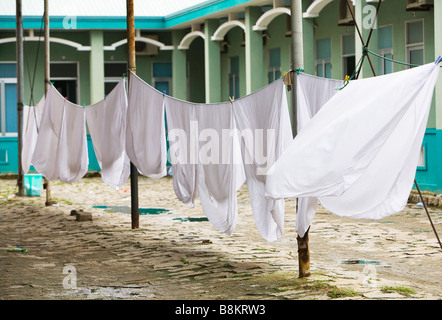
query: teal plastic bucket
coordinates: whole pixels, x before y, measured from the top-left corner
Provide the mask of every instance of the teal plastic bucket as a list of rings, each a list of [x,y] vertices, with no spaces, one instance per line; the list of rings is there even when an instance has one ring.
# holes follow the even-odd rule
[[[43,176],[38,174],[27,174],[23,176],[25,177],[24,178],[25,196],[40,196],[41,194],[42,186]]]

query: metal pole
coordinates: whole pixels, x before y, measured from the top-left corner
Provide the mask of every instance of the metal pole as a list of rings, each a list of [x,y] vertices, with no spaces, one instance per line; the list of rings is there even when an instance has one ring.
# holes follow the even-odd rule
[[[24,93],[24,78],[23,55],[23,27],[22,4],[22,0],[16,0],[16,44],[17,76],[17,115],[18,147],[18,176],[17,180],[18,190],[18,196],[24,196],[24,186],[23,177],[24,179],[22,164],[21,160],[22,152],[22,125]]]
[[[126,0],[127,6],[127,37],[128,59],[128,67],[131,72],[136,73],[135,43],[134,11],[133,0]],[[130,165],[131,197],[131,213],[132,229],[136,229],[139,228],[139,213],[138,190],[138,171],[131,161]],[[129,86],[130,84],[130,72],[129,74]]]
[[[50,38],[49,31],[49,0],[44,0],[44,52],[45,62],[44,66],[45,73],[44,71],[45,83],[45,95],[47,94],[50,83],[50,45],[49,36]],[[45,205],[48,206],[52,205],[54,203],[51,199],[50,186],[50,182],[44,177],[44,188],[46,191],[46,198]]]
[[[420,197],[422,203],[426,212],[427,216],[429,219],[430,223],[438,241],[441,248],[442,250],[442,244],[440,240],[437,232],[435,228],[431,218],[430,216],[426,205],[422,194],[416,180],[414,180],[415,185]]]
[[[366,45],[365,43],[357,23],[356,20],[356,19],[351,6],[349,0],[346,0],[347,6],[350,12],[353,19],[354,22],[355,20],[355,27],[357,31],[361,42],[363,46],[364,47],[368,46],[368,42]],[[365,54],[364,54],[363,58],[364,60],[366,56],[367,58],[372,71],[373,75],[376,76],[371,60],[369,56]],[[380,3],[379,5],[378,3],[378,9],[379,7]],[[370,34],[369,39],[371,36]],[[377,19],[377,14],[376,17]],[[359,72],[358,75],[359,77]]]
[[[293,136],[297,136],[297,71],[295,70],[303,69],[304,64],[303,55],[303,44],[302,13],[302,0],[291,0],[291,66],[293,78],[292,84],[291,97],[292,109],[291,111],[292,127]],[[310,276],[310,266],[309,243],[308,229],[303,237],[297,237],[298,249],[299,277],[301,278]]]

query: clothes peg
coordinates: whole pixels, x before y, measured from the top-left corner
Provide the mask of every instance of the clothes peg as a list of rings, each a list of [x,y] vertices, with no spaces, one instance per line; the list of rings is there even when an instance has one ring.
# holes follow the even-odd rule
[[[435,64],[441,63],[440,62],[442,61],[442,57],[440,56],[436,59]]]

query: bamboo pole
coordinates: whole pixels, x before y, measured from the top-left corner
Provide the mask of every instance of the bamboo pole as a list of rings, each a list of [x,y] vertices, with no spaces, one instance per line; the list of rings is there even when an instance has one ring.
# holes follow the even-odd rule
[[[49,31],[49,0],[44,0],[44,54],[45,60],[44,67],[45,73],[44,71],[45,83],[45,97],[47,93],[50,83],[50,45],[49,36],[50,38]],[[51,199],[50,182],[45,177],[43,186],[46,191],[46,198],[45,205],[48,206],[52,205],[54,203]]]
[[[297,73],[295,70],[303,69],[304,62],[303,59],[303,44],[302,13],[302,0],[291,0],[291,66],[293,78],[291,93],[291,99],[292,109],[291,111],[292,127],[293,136],[297,136]],[[310,276],[310,266],[309,243],[308,229],[303,237],[297,237],[298,251],[299,277],[301,278]],[[298,211],[298,206],[296,206],[296,211]]]
[[[127,33],[128,67],[131,72],[136,73],[135,41],[134,13],[133,0],[126,0],[127,8]],[[139,228],[139,213],[138,190],[138,170],[131,161],[130,166],[130,171],[131,193],[131,215],[132,229],[136,229]],[[130,84],[130,72],[129,74],[129,86]]]
[[[24,177],[21,158],[22,156],[22,149],[23,145],[22,140],[23,104],[24,100],[24,82],[23,49],[23,27],[22,4],[22,0],[16,0],[16,57],[17,65],[16,63],[17,71],[17,116],[18,148],[18,175],[17,179],[18,191],[18,196],[24,196],[24,183],[23,179]]]

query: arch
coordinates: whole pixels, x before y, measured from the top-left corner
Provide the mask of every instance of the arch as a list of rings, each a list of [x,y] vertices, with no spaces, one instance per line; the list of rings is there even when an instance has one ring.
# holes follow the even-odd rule
[[[334,0],[315,0],[307,9],[305,13],[303,13],[303,17],[306,18],[313,18],[318,17],[323,8],[333,1]],[[375,0],[370,0],[366,2],[373,2],[377,0]],[[353,4],[354,4],[354,0],[351,0]]]
[[[237,26],[241,28],[245,31],[246,28],[244,23],[242,21],[236,20],[232,20],[224,23],[220,26],[218,28],[215,32],[211,38],[211,40],[216,41],[222,41],[229,30]]]
[[[76,48],[79,51],[90,51],[92,47],[88,46],[84,46],[80,44],[73,41],[68,40],[59,38],[50,37],[49,40],[51,42],[58,43]],[[22,38],[25,41],[43,41],[43,38],[34,36],[30,36],[26,37],[26,36]],[[12,42],[16,42],[16,37],[11,37],[13,38],[6,38],[0,39],[0,44]]]
[[[183,50],[187,50],[192,42],[195,38],[200,37],[204,39],[205,41],[205,36],[203,32],[199,31],[193,31],[184,36],[180,43],[178,47],[178,49]]]
[[[266,30],[271,21],[281,14],[284,14],[291,15],[291,11],[289,8],[283,7],[277,7],[272,9],[265,12],[257,21],[253,28],[254,31],[261,31]]]
[[[163,43],[156,40],[145,37],[137,36],[139,37],[135,37],[135,41],[144,42],[159,47],[160,50],[172,50],[175,48],[172,46],[167,46]],[[116,48],[126,43],[127,43],[127,39],[123,39],[121,40],[116,42],[109,46],[104,46],[104,50],[108,51],[112,51],[116,50]]]

